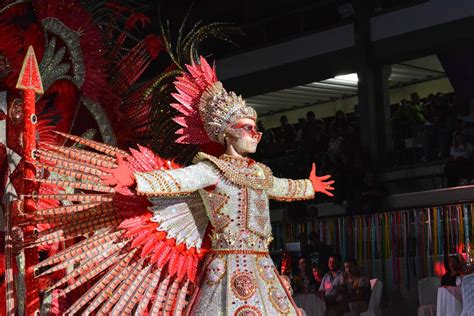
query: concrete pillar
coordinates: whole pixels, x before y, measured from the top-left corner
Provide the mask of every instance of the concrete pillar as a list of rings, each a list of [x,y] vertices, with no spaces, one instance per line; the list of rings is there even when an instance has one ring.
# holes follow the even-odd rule
[[[372,52],[372,44],[370,34],[369,11],[362,6],[357,11],[355,25],[354,29],[358,56],[356,56],[358,73],[358,90],[361,132],[361,142],[365,157],[368,161],[368,165],[374,171],[383,168],[389,162],[393,152],[393,144],[391,122],[389,87],[388,79],[391,73],[391,67],[382,63],[375,58]]]

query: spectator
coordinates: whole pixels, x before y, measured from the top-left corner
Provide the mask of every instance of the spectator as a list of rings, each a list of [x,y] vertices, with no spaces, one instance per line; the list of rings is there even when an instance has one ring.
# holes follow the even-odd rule
[[[340,261],[338,256],[333,255],[329,257],[328,264],[329,271],[324,276],[321,282],[319,290],[321,296],[324,300],[326,305],[326,316],[337,316],[341,315],[349,310],[347,304],[341,301],[340,292],[341,285],[343,284],[343,278],[342,274],[340,270]]]
[[[427,100],[425,104],[424,105],[424,111],[426,120],[432,123],[434,123],[435,119],[435,112],[436,100],[436,96],[432,93],[430,93],[427,98]]]
[[[346,115],[343,110],[339,110],[336,112],[335,119],[331,122],[330,127],[330,132],[331,134],[336,136],[337,137],[341,137],[345,138],[351,128],[351,127],[348,122]]]
[[[418,104],[414,104],[410,101],[403,99],[392,117],[392,121],[394,134],[394,141],[398,162],[415,162],[417,157],[411,155],[417,153],[406,151],[406,149],[417,149],[423,141],[424,126],[426,121],[423,110],[419,103]],[[419,102],[419,97],[417,93],[413,93],[411,97],[415,102]]]
[[[297,126],[298,128],[295,138],[295,142],[300,146],[303,138],[303,133],[306,126],[306,119],[304,118],[300,118],[299,117]],[[299,149],[299,146],[298,147]]]
[[[332,248],[320,240],[319,233],[317,232],[310,232],[309,235],[308,256],[310,260],[311,266],[315,265],[319,267],[322,273],[324,274],[328,271],[327,268],[327,263],[332,252]]]
[[[324,274],[323,274],[321,269],[319,265],[315,264],[313,264],[312,267],[312,273],[315,283],[315,291],[320,288]]]
[[[310,274],[309,266],[305,257],[300,257],[298,261],[298,273],[293,276],[292,281],[292,286],[294,293],[299,294],[304,294],[309,293],[312,287],[314,287],[314,280],[311,273]]]
[[[458,255],[453,255],[448,258],[447,262],[445,262],[446,273],[442,276],[441,281],[441,285],[444,286],[456,286],[456,281],[457,277],[462,275],[462,269],[460,260]]]
[[[354,125],[359,126],[360,124],[360,110],[359,105],[357,102],[355,105],[354,103],[353,109],[354,111],[352,117],[349,121],[349,122],[351,126]]]
[[[344,263],[343,283],[343,288],[342,288],[344,300],[346,301],[349,307],[351,316],[359,316],[361,312],[367,311],[371,291],[369,279],[364,275],[361,274],[360,269],[355,259],[347,259]]]
[[[289,149],[292,145],[294,141],[295,136],[295,132],[293,126],[288,123],[288,117],[284,115],[280,117],[280,122],[281,124],[278,130],[277,141],[277,142],[281,144],[283,148],[283,150],[285,150]]]
[[[423,136],[423,161],[429,161],[433,159],[435,154],[435,145],[437,141],[436,136],[437,138],[437,131],[434,125],[435,119],[434,113],[435,99],[435,95],[430,93],[427,98],[427,102],[423,106],[423,112],[426,118],[425,122],[425,126]]]
[[[451,147],[450,154],[450,159],[454,160],[467,159],[471,159],[473,156],[473,147],[471,143],[466,142],[464,134],[462,132],[458,131],[459,132],[456,132],[453,139],[453,143]]]
[[[410,94],[410,99],[412,103],[414,106],[421,105],[420,97],[419,96],[417,92],[414,92]]]
[[[345,198],[346,183],[345,179],[344,154],[344,139],[342,136],[338,136],[337,129],[330,129],[331,136],[328,143],[328,150],[326,155],[325,166],[328,170],[325,170],[325,172],[331,174],[335,182],[334,203],[341,203]]]
[[[307,167],[305,159],[305,147],[303,143],[303,139],[304,131],[306,127],[307,123],[305,118],[299,118],[298,121],[298,126],[297,124],[298,129],[296,133],[295,141],[297,153],[295,171],[294,175],[298,178],[305,178],[309,172],[310,169]]]
[[[260,119],[257,123],[257,127],[259,132],[262,132],[262,137],[259,144],[257,148],[257,151],[255,156],[256,160],[262,161],[263,159],[271,157],[273,154],[275,143],[275,136],[272,130],[266,130],[262,121]]]
[[[306,112],[307,123],[303,135],[302,144],[303,142],[304,158],[304,162],[306,165],[309,172],[312,163],[315,162],[319,165],[321,162],[322,156],[321,158],[322,153],[326,152],[327,148],[327,144],[328,140],[324,131],[324,121],[316,120],[314,112],[310,111]]]
[[[424,124],[426,121],[423,105],[420,100],[420,98],[417,92],[413,92],[410,96],[410,101],[409,103],[412,117],[411,120],[416,123],[420,124]]]
[[[453,111],[448,98],[443,94],[443,93],[439,92],[436,94],[434,112],[435,121],[434,123],[437,130],[438,148],[439,149],[438,156],[440,158],[446,158],[449,156],[449,152],[451,143],[451,135],[452,135],[455,117],[453,117]]]

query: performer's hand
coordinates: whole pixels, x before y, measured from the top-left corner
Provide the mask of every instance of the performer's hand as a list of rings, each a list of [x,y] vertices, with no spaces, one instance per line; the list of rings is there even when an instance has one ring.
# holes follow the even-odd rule
[[[111,186],[115,186],[116,191],[120,191],[127,187],[129,187],[135,184],[135,178],[133,174],[129,168],[124,160],[123,156],[117,152],[117,164],[118,164],[117,168],[102,168],[100,169],[110,175],[105,175],[101,177],[105,184]]]
[[[316,166],[313,162],[311,172],[309,178],[311,181],[315,192],[320,192],[332,197],[333,196],[334,196],[330,191],[334,190],[334,189],[331,185],[335,182],[332,180],[328,181],[324,181],[331,178],[331,175],[327,175],[319,177],[316,174]]]

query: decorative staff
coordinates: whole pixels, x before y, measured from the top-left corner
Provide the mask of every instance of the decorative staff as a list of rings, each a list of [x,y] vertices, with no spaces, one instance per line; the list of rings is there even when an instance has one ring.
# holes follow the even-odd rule
[[[44,93],[37,60],[32,46],[29,46],[26,56],[24,60],[16,88],[23,90],[23,133],[22,137],[23,145],[23,179],[35,179],[35,171],[33,154],[36,147],[36,128],[37,118],[35,112],[35,101],[36,93],[40,94]],[[26,306],[26,315],[34,315],[39,309],[38,284],[34,276],[33,266],[38,262],[38,257],[36,247],[24,249],[25,255],[25,260]],[[12,221],[18,214],[10,214],[9,228],[7,226],[6,250],[7,296],[7,310],[10,315],[14,310],[14,299],[13,295],[12,250],[13,249],[11,232],[11,225]],[[23,181],[23,185],[21,195],[23,198],[19,205],[23,206],[23,213],[30,213],[35,211],[35,203],[31,197],[34,193],[35,185],[33,181]],[[32,225],[23,230],[25,234],[32,234],[34,229]]]

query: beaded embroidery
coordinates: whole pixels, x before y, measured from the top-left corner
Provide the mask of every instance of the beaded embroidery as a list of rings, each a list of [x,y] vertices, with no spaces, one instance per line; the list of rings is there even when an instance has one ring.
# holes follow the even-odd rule
[[[232,275],[231,281],[231,288],[233,292],[236,297],[242,300],[246,300],[250,298],[254,294],[256,290],[256,282],[255,278],[252,273],[246,272],[237,272]]]
[[[258,308],[254,306],[248,305],[243,305],[236,310],[234,314],[236,316],[261,316],[261,314]]]
[[[254,189],[269,189],[273,183],[273,178],[271,170],[266,166],[262,164],[254,162],[246,158],[235,157],[224,155],[219,158],[200,152],[194,159],[193,162],[196,163],[203,160],[209,160],[220,170],[226,179],[236,184],[250,187]]]

